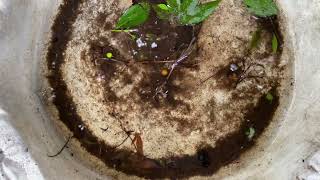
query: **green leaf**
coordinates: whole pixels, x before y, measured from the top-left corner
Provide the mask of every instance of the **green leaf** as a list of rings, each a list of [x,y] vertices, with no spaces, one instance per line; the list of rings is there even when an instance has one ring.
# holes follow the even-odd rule
[[[183,0],[182,3],[180,12],[184,14],[182,15],[187,15],[192,16],[198,13],[199,9],[197,6],[198,4],[198,0]]]
[[[252,127],[250,127],[245,133],[245,134],[247,137],[249,141],[251,141],[255,135],[255,133],[256,133],[254,128]]]
[[[262,17],[266,17],[270,16],[277,15],[278,11],[276,4],[272,1],[274,0],[244,0],[245,6],[246,4],[249,10],[249,11],[257,16]]]
[[[159,5],[154,5],[152,6],[158,17],[158,18],[163,19],[169,19],[169,18],[171,14],[172,9],[170,8],[165,4],[157,4]]]
[[[271,104],[274,98],[272,94],[271,93],[267,93],[266,98]]]
[[[278,40],[275,34],[273,34],[272,43],[272,50],[274,54],[276,54],[278,50]]]
[[[255,31],[252,37],[250,44],[250,50],[254,49],[254,48],[258,47],[258,45],[261,39],[261,29],[257,29],[259,30]]]
[[[216,9],[221,1],[222,0],[218,0],[210,2],[196,6],[192,11],[194,12],[187,13],[182,15],[180,19],[180,23],[184,25],[193,25],[199,23],[203,21],[211,15]],[[189,8],[190,11],[193,8]],[[191,15],[192,14],[194,15]]]
[[[127,29],[135,27],[140,25],[147,21],[148,17],[149,19],[150,8],[150,4],[145,2],[137,4],[136,4],[127,9],[124,13],[119,19],[116,25],[116,29]]]
[[[169,7],[165,4],[158,4],[157,7],[158,7],[162,10],[167,11],[169,11]]]
[[[167,6],[172,9],[173,9],[177,12],[179,12],[181,8],[181,0],[167,0]]]

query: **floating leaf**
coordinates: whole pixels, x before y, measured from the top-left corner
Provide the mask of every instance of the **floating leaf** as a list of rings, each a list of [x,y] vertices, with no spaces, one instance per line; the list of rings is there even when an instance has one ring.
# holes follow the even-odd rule
[[[197,4],[198,6],[198,0],[183,0],[181,6],[180,12],[181,12],[185,15],[190,15],[192,16],[198,13],[198,9]]]
[[[253,138],[255,134],[255,129],[252,127],[250,127],[245,133],[245,134],[247,137],[250,142]]]
[[[274,34],[273,33],[272,44],[272,50],[274,54],[276,54],[278,50],[278,40],[276,35]]]
[[[167,4],[168,8],[170,8],[175,11],[178,12],[181,10],[181,0],[167,0]]]
[[[171,14],[171,10],[173,9],[169,8],[166,4],[160,4],[156,5],[153,5],[153,8],[156,13],[158,17],[158,18],[163,19],[169,19],[169,18]]]
[[[258,45],[261,39],[261,29],[258,29],[257,32],[256,30],[252,36],[252,38],[250,44],[250,50],[254,49],[254,48],[258,47]]]
[[[167,11],[169,11],[170,8],[165,4],[158,4],[157,7],[158,7],[162,10]]]
[[[132,6],[124,12],[124,13],[119,19],[116,25],[116,29],[127,29],[135,27],[140,25],[147,21],[148,17],[149,19],[150,8],[150,4],[145,2],[137,4],[136,4]]]
[[[181,24],[186,25],[193,25],[199,23],[203,21],[211,15],[216,9],[221,1],[222,0],[216,0],[218,1],[214,1],[199,5],[200,6],[194,6],[194,1],[190,2],[189,3],[189,7],[185,8],[187,7],[181,8],[186,11],[188,12],[184,12],[179,16],[181,16],[180,21]],[[190,1],[192,0],[188,0]]]
[[[267,93],[266,98],[271,104],[274,98],[272,94],[271,93]]]
[[[257,16],[262,17],[266,17],[270,16],[277,15],[278,11],[276,4],[272,1],[274,0],[244,0],[245,6],[246,4],[249,10],[249,11]]]

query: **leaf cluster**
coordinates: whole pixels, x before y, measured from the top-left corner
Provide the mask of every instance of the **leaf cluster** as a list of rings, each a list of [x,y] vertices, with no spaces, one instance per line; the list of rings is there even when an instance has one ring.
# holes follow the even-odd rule
[[[268,17],[272,16],[277,15],[278,11],[276,3],[272,0],[244,0],[244,3],[247,7],[250,12],[259,17]]]
[[[199,23],[203,21],[211,15],[216,9],[221,1],[221,0],[212,1],[207,3],[201,4],[199,4],[198,0],[167,0],[167,4],[159,4],[154,7],[154,9],[156,12],[159,18],[165,19],[169,19],[177,21],[178,24],[183,25],[194,25]]]
[[[142,24],[147,21],[150,15],[151,7],[156,13],[159,19],[164,19],[169,20],[180,25],[194,25],[199,23],[203,21],[211,15],[215,10],[218,6],[221,0],[217,0],[202,4],[200,4],[198,0],[167,0],[166,4],[151,4],[146,1],[135,4],[128,8],[119,19],[116,25],[116,29],[128,29],[136,27]]]

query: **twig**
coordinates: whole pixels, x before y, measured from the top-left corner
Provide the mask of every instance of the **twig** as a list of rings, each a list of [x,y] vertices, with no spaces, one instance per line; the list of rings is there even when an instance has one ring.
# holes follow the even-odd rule
[[[63,146],[56,154],[52,155],[46,155],[49,157],[55,157],[61,154],[62,152],[66,147],[70,141],[74,136],[72,135],[71,137],[70,135],[68,139]]]
[[[132,39],[136,39],[137,37],[131,33],[134,32],[138,32],[138,30],[137,29],[133,29],[131,30],[111,30],[111,32],[120,33],[125,33],[129,35]]]
[[[165,98],[166,96],[169,91],[165,89],[167,84],[169,80],[172,75],[173,71],[175,70],[177,66],[184,62],[192,52],[194,45],[194,43],[196,39],[194,36],[189,44],[188,48],[181,53],[180,57],[176,60],[174,62],[171,66],[169,74],[168,74],[166,79],[161,85],[157,86],[155,94],[153,97],[155,99],[159,93],[160,94],[164,96]]]
[[[110,61],[121,63],[125,65],[129,64],[127,63],[129,62],[119,60],[112,58],[101,58],[101,60]]]
[[[280,37],[277,32],[277,29],[272,18],[270,17],[268,17],[268,18],[271,23],[273,30],[273,31],[275,35],[279,42],[280,38]]]
[[[167,77],[167,81],[169,80],[173,72],[177,66],[185,60],[186,60],[189,55],[191,54],[193,47],[194,43],[196,39],[194,36],[190,43],[187,49],[183,51],[181,55],[174,63],[171,67],[170,71]]]
[[[112,148],[113,149],[115,149],[119,147],[125,143],[130,136],[128,135],[120,144]]]
[[[137,148],[135,144],[134,145],[133,140],[131,136],[134,131],[129,131],[125,129],[127,128],[125,128],[120,120],[116,118],[120,125],[121,130],[128,136],[118,145],[112,148],[114,150],[122,145],[130,138],[130,139],[132,143],[132,145],[133,143],[135,148],[137,151]]]
[[[208,77],[200,82],[198,85],[201,85],[208,81],[210,79],[214,77],[217,73],[214,73]]]
[[[145,64],[154,63],[160,63],[158,64],[165,63],[169,63],[176,62],[172,60],[168,60],[166,61],[167,60],[159,61],[155,61],[157,60],[152,61],[148,60],[143,60],[145,61],[135,61],[135,63],[141,63]]]

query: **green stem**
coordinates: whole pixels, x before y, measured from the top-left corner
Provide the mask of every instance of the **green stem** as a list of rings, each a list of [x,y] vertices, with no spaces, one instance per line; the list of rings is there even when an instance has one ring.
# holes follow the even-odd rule
[[[122,33],[123,32],[128,34],[132,39],[136,39],[137,37],[130,32],[134,32],[138,30],[132,29],[134,30],[118,30],[114,29],[116,30],[111,30],[111,32],[120,33]]]

